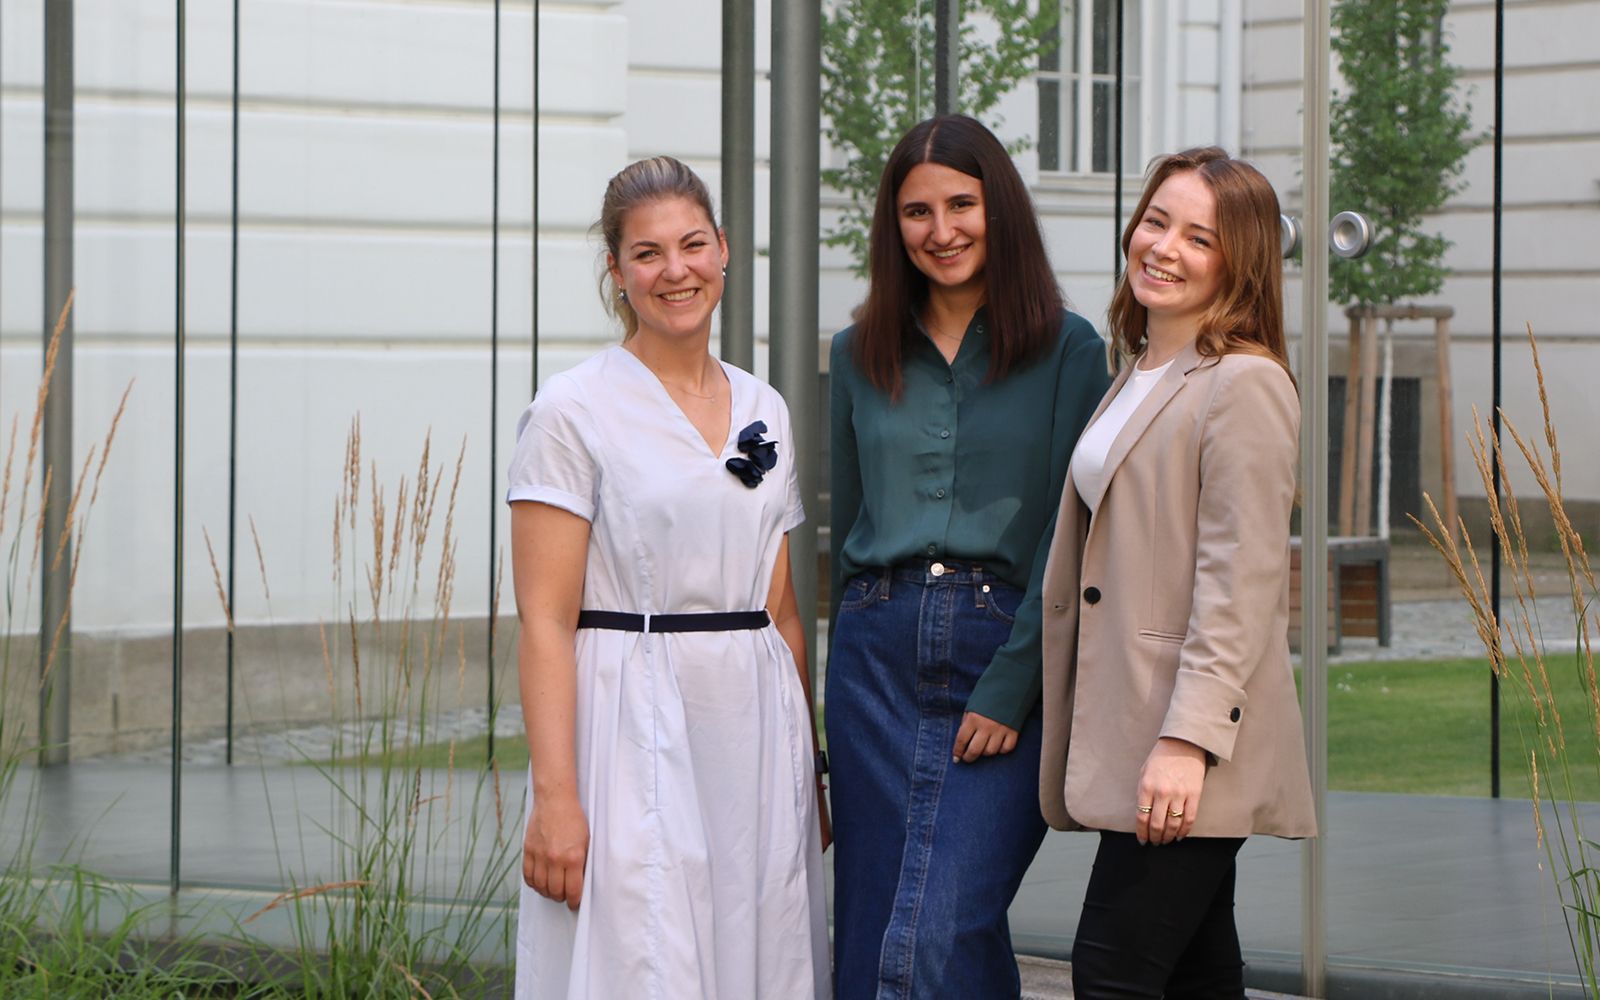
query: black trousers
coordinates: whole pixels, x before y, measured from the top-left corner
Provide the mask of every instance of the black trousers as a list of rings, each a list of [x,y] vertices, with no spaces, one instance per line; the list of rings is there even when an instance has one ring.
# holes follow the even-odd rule
[[[1073,989],[1077,1000],[1240,1000],[1244,997],[1242,956],[1233,913],[1237,853],[1244,842],[1242,838],[1190,838],[1163,846],[1141,846],[1131,833],[1102,832],[1072,952]]]

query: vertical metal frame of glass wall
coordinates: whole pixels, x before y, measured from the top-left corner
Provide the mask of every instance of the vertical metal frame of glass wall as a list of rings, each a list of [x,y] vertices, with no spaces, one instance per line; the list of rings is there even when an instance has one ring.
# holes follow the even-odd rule
[[[1302,311],[1300,352],[1301,422],[1301,481],[1305,513],[1301,526],[1301,601],[1302,711],[1318,829],[1327,833],[1327,681],[1326,648],[1328,594],[1326,501],[1327,483],[1327,347],[1326,304],[1328,296],[1327,222],[1329,175],[1329,66],[1330,0],[1304,0],[1303,119],[1301,242]],[[1302,856],[1301,945],[1302,989],[1311,996],[1326,996],[1325,835],[1305,840]]]

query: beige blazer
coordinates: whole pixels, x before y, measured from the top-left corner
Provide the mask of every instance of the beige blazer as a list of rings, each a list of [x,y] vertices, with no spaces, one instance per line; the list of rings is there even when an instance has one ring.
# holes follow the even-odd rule
[[[1307,837],[1316,833],[1300,714],[1287,643],[1290,515],[1296,489],[1299,401],[1284,369],[1268,358],[1239,354],[1204,360],[1192,344],[1178,357],[1124,426],[1107,453],[1103,491],[1092,520],[1069,470],[1043,580],[1043,739],[1040,796],[1043,817],[1057,829],[1135,830],[1137,784],[1144,761],[1159,737],[1178,737],[1204,748],[1216,762],[1208,769],[1192,835]],[[1096,410],[1096,419],[1129,378],[1125,369]]]

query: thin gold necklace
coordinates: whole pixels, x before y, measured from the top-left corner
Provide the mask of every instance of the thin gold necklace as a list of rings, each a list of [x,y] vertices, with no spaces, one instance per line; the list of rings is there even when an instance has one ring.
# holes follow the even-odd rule
[[[691,397],[706,400],[716,399],[720,394],[721,385],[714,385],[713,391],[709,394],[704,394],[691,390],[684,386],[669,383],[658,375],[656,376],[668,390],[675,390]]]
[[[720,395],[720,390],[718,389],[709,394],[701,394],[680,386],[675,386],[663,381],[663,385],[670,389],[673,389],[691,397],[708,400],[715,399]]]
[[[716,386],[710,394],[702,394],[681,386],[671,384],[665,379],[639,355],[639,353],[625,343],[622,348],[631,354],[655,376],[662,386],[670,392],[675,390],[691,397],[706,400],[716,399],[720,394],[720,385]]]

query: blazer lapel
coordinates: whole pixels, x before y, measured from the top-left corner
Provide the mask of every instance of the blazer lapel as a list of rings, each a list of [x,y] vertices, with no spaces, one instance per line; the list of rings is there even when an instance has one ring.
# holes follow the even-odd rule
[[[1160,412],[1185,385],[1188,376],[1202,360],[1195,343],[1191,342],[1174,358],[1171,366],[1130,416],[1127,422],[1119,432],[1108,451],[1100,480],[1100,490],[1090,507],[1097,509],[1118,468]],[[1134,367],[1131,363],[1119,377],[1125,380]],[[1106,400],[1102,402],[1102,411],[1114,393],[1108,392]]]

